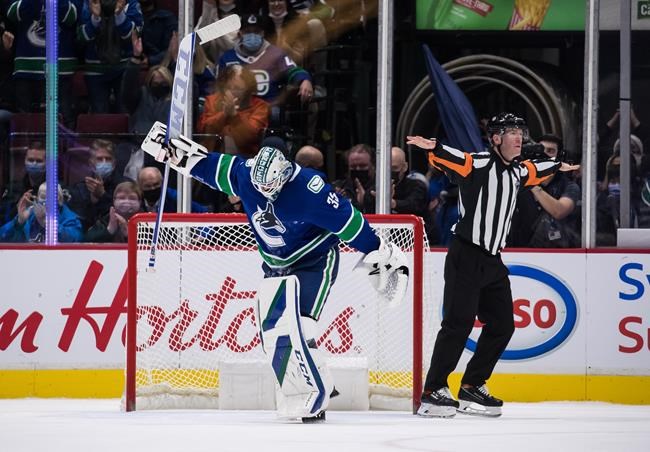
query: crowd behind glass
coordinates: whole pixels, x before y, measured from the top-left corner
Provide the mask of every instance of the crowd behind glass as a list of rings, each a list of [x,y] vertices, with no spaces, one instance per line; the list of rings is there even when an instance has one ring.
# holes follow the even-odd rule
[[[128,218],[139,212],[157,212],[161,199],[162,167],[139,148],[139,143],[155,121],[167,122],[175,62],[179,44],[177,2],[157,0],[59,0],[57,14],[59,22],[58,102],[59,122],[59,242],[126,242]],[[326,170],[323,148],[332,137],[324,122],[330,108],[327,49],[351,30],[364,26],[361,11],[338,11],[323,1],[277,0],[240,1],[230,0],[206,0],[196,3],[196,28],[232,14],[241,15],[242,29],[197,48],[194,57],[193,113],[195,137],[210,149],[250,157],[257,153],[260,141],[269,134],[279,134],[288,140],[296,163],[320,170],[338,193],[351,199],[354,205],[364,213],[375,213],[375,151],[369,143],[356,143],[337,153],[336,174]],[[4,0],[0,2],[0,146],[2,169],[0,176],[0,242],[43,242],[45,219],[45,9],[44,0]],[[576,172],[556,175],[541,187],[520,193],[509,241],[511,247],[580,247],[581,174]],[[458,188],[432,167],[421,171],[411,168],[402,143],[391,149],[391,212],[422,216],[431,246],[447,246],[458,215]],[[598,150],[597,245],[614,245],[619,219],[620,180],[619,115],[616,111],[600,132]],[[650,162],[646,150],[645,124],[631,111],[631,221],[635,227],[650,227]],[[192,189],[192,212],[241,212],[240,200],[197,184]],[[564,158],[562,138],[549,134],[535,137],[549,157]],[[173,188],[167,188],[165,212],[175,212],[177,195]],[[169,187],[176,187],[173,176]]]

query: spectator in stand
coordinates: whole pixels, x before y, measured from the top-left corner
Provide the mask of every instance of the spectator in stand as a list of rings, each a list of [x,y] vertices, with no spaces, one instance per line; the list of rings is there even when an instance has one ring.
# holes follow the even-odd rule
[[[434,219],[436,229],[440,231],[439,244],[446,247],[450,245],[453,237],[453,227],[457,222],[460,216],[459,203],[459,186],[451,183],[447,190],[441,193],[442,200]]]
[[[201,28],[226,17],[233,14],[241,14],[237,6],[235,0],[203,0],[202,7],[202,14],[198,20],[195,29]],[[228,50],[233,49],[238,38],[238,32],[235,31],[211,41],[202,46],[204,49],[208,58],[214,62],[218,62],[221,56]]]
[[[156,167],[145,167],[138,173],[138,185],[142,195],[143,203],[143,210],[146,212],[158,212],[160,207],[163,177],[161,171]],[[164,212],[169,213],[173,213],[177,212],[177,191],[168,187],[166,193]],[[192,202],[191,211],[195,213],[203,213],[208,212],[206,208],[196,202]]]
[[[265,31],[268,40],[279,47],[283,48],[298,64],[309,68],[316,73],[326,70],[326,53],[315,52],[328,45],[327,32],[323,22],[332,18],[334,10],[322,3],[306,2],[297,2],[289,0],[267,0],[262,9],[262,15],[270,17],[270,23]]]
[[[15,40],[13,33],[5,28],[5,24],[4,11],[0,11],[0,143],[4,143],[8,136],[11,113],[14,109],[15,99],[12,75],[14,64],[13,45]]]
[[[596,239],[597,245],[606,246],[616,246],[617,230],[620,226],[620,200],[621,188],[620,169],[621,161],[620,152],[614,152],[606,164],[606,171],[604,179],[598,183],[598,192],[596,200],[596,210],[597,234]],[[639,210],[641,201],[642,183],[638,176],[636,163],[632,157],[630,172],[631,191],[630,196],[630,227],[637,227],[639,219]]]
[[[33,141],[29,145],[24,158],[24,169],[25,173],[18,187],[11,187],[2,194],[2,198],[0,212],[0,224],[7,222],[17,214],[17,203],[21,196],[26,192],[30,192],[33,198],[37,196],[38,188],[45,180],[45,160],[46,152],[44,143],[40,141]]]
[[[78,37],[85,45],[85,78],[88,90],[91,112],[96,113],[109,113],[111,93],[113,93],[118,103],[116,110],[120,110],[119,106],[121,82],[125,67],[132,54],[132,33],[137,33],[142,26],[143,19],[138,0],[116,0],[114,8],[110,8],[111,2],[100,2],[100,0],[85,0],[81,18],[81,24],[78,29]]]
[[[580,232],[577,228],[577,223],[573,215],[581,197],[580,187],[565,173],[559,172],[553,175],[547,180],[529,190],[520,191],[517,197],[516,209],[513,215],[511,230],[507,246],[538,248],[567,248],[580,246]],[[563,142],[558,136],[548,134],[540,137],[537,141],[544,146],[544,151],[547,156],[563,162],[564,158]]]
[[[615,143],[619,138],[619,132],[620,112],[618,108],[599,132],[597,171],[597,179],[602,181],[605,176],[606,162],[610,159]],[[641,149],[643,149],[643,144],[648,138],[648,130],[637,117],[633,107],[630,110],[630,133],[641,142]],[[631,147],[635,144],[631,142]]]
[[[97,219],[93,226],[87,232],[85,238],[85,242],[106,242],[123,243],[128,241],[128,220],[135,214],[141,211],[142,197],[141,191],[136,183],[131,181],[124,181],[116,186],[114,190],[112,204],[109,209],[108,213]]]
[[[125,161],[125,167],[122,171],[123,176],[136,181],[139,172],[143,167],[155,164],[154,160],[140,149],[143,134],[146,135],[156,121],[167,123],[170,109],[173,78],[172,74],[165,66],[159,65],[150,67],[144,79],[144,85],[140,85],[140,73],[142,66],[142,55],[143,48],[142,39],[132,34],[133,55],[126,67],[122,81],[121,93],[123,109],[129,113],[129,131],[137,135],[132,143],[122,143],[117,146],[118,161]]]
[[[10,3],[7,12],[8,19],[14,23],[16,28],[16,51],[14,65],[14,80],[16,108],[22,112],[31,112],[44,111],[45,97],[45,57],[46,35],[45,0],[33,0],[29,1],[17,0]],[[72,78],[77,66],[75,54],[75,39],[78,16],[82,0],[60,0],[57,5],[57,15],[59,23],[58,48],[58,76],[59,108],[66,126],[74,127]]]
[[[243,65],[255,74],[257,82],[257,95],[272,105],[272,122],[278,122],[280,111],[279,106],[287,100],[281,95],[283,86],[292,85],[298,86],[298,95],[302,104],[310,101],[313,95],[313,88],[310,74],[298,65],[281,49],[271,44],[264,39],[264,17],[255,15],[248,15],[243,18],[238,41],[234,49],[225,52],[219,61],[219,72],[227,66],[236,64]]]
[[[40,243],[44,241],[45,237],[46,213],[46,185],[44,181],[39,187],[37,196],[34,196],[31,190],[26,191],[20,199],[17,206],[17,214],[15,218],[0,228],[0,242],[23,242]],[[64,195],[60,185],[58,185],[58,204],[59,208],[57,236],[59,242],[80,242],[83,236],[82,227],[79,217],[64,203]]]
[[[407,177],[408,165],[405,152],[399,147],[393,146],[391,149],[391,198],[390,205],[391,213],[398,214],[413,214],[419,216],[424,220],[427,231],[429,228],[430,219],[428,213],[428,189],[426,184],[426,180],[420,180],[415,177]],[[365,196],[368,198],[365,202],[365,208],[364,213],[375,213],[376,195],[375,188],[370,188]]]
[[[143,26],[141,35],[142,41],[143,51],[140,55],[142,58],[142,66],[145,68],[155,66],[161,64],[169,45],[172,35],[178,31],[178,21],[172,12],[159,7],[156,0],[139,0],[143,17]]]
[[[123,177],[115,172],[115,152],[113,143],[109,140],[97,139],[91,145],[91,156],[89,162],[94,169],[94,175],[85,177],[85,179],[72,187],[71,192],[70,206],[79,216],[86,230],[98,220],[107,214],[113,201],[113,193],[116,186],[123,181]]]
[[[218,92],[207,97],[203,113],[200,118],[198,128],[199,133],[215,135],[220,135],[223,140],[224,147],[223,152],[233,154],[237,154],[248,158],[252,157],[257,153],[264,130],[268,127],[270,110],[268,103],[254,95],[256,88],[256,81],[254,75],[247,69],[240,65],[232,65],[224,68],[220,73],[217,82]],[[216,139],[212,137],[205,139],[204,144],[209,150],[214,150],[216,146]]]
[[[262,8],[261,15],[270,19],[264,22],[265,26],[264,35],[268,42],[284,50],[298,65],[303,65],[309,52],[309,47],[310,39],[306,16],[300,14],[293,9],[288,7],[287,0],[267,0]]]
[[[429,215],[432,220],[432,224],[427,232],[430,244],[435,244],[445,246],[449,245],[453,236],[452,228],[457,222],[459,217],[458,200],[458,196],[459,190],[457,184],[452,184],[443,172],[429,165],[429,167],[426,177],[429,181]]]
[[[375,181],[375,150],[367,144],[357,144],[347,151],[345,155],[347,166],[347,175],[345,179],[336,180],[333,185],[337,193],[351,200],[353,206],[363,213],[374,211],[374,199],[370,195],[370,190],[374,189]]]
[[[323,153],[317,147],[306,145],[299,149],[295,156],[295,162],[299,164],[302,167],[307,168],[311,168],[320,172],[322,177],[326,179],[325,175],[324,160]]]

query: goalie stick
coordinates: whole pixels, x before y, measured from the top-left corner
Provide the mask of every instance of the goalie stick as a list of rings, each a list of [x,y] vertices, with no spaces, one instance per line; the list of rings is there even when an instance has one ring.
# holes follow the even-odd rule
[[[188,88],[191,82],[193,57],[196,38],[198,36],[199,44],[203,44],[229,33],[239,30],[241,25],[239,15],[233,14],[184,36],[179,45],[173,82],[171,103],[166,134],[164,140],[165,145],[173,138],[177,138],[181,135],[184,120],[188,112]],[[154,269],[156,258],[156,251],[159,235],[160,225],[164,209],[170,167],[169,160],[165,165],[160,202],[153,233],[152,244],[149,257],[148,269]]]

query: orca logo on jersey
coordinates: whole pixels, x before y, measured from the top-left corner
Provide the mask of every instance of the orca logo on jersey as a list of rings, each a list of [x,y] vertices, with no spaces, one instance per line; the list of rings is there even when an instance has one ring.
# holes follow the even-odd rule
[[[282,234],[287,231],[285,227],[275,214],[273,204],[268,201],[266,207],[263,211],[258,205],[257,211],[252,216],[252,225],[260,237],[269,247],[274,248],[285,246],[285,242],[281,236],[268,234],[271,231],[276,231]]]

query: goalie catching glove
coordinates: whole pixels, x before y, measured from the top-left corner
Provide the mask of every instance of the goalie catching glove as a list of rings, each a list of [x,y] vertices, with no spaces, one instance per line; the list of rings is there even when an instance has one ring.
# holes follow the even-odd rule
[[[203,146],[182,135],[177,138],[171,138],[166,145],[165,142],[167,128],[162,122],[155,122],[142,144],[141,147],[145,152],[153,156],[157,161],[165,163],[168,162],[173,169],[186,176],[190,176],[191,169],[202,159],[208,155],[207,149]]]
[[[380,247],[376,250],[369,253],[360,260],[355,267],[355,272],[362,272],[367,275],[373,288],[378,292],[380,296],[390,304],[395,305],[401,302],[404,297],[408,285],[409,271],[406,257],[399,247],[392,243],[380,239]]]

